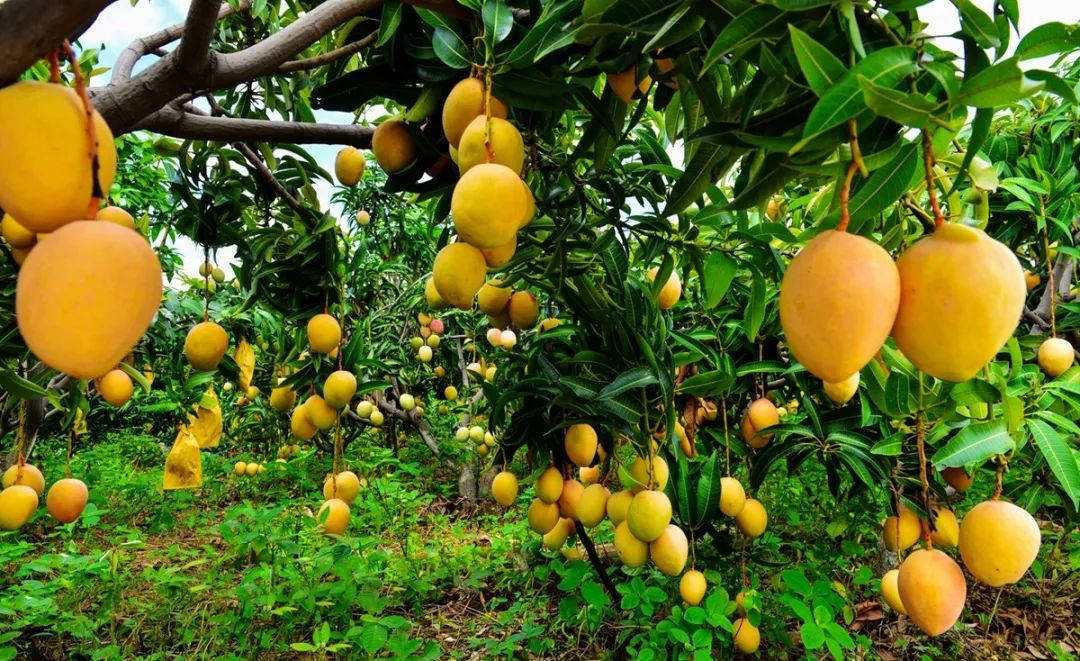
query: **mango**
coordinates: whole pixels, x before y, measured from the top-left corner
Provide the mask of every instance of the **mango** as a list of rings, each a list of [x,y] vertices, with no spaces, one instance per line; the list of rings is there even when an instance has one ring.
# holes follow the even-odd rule
[[[970,379],[997,354],[1016,329],[1022,312],[1026,293],[1023,271],[1016,257],[1009,248],[975,228],[955,223],[947,223],[932,235],[917,242],[904,253],[897,262],[901,283],[901,297],[892,335],[901,351],[919,369],[941,380],[958,382]]]
[[[845,232],[827,230],[811,240],[792,260],[783,278],[780,293],[780,320],[788,345],[795,357],[813,374],[824,381],[840,382],[862,369],[883,345],[893,325],[900,301],[900,277],[895,264],[886,251],[868,239]]]
[[[157,257],[145,239],[134,231],[110,222],[78,221],[66,224],[28,254],[19,272],[16,289],[15,314],[22,337],[35,356],[50,367],[80,379],[97,378],[113,368],[128,354],[147,329],[159,306],[162,293],[162,274]]]
[[[966,584],[962,569],[943,551],[920,549],[909,554],[900,566],[897,579],[897,589],[903,607],[907,614],[918,627],[929,636],[936,636],[951,629],[963,611],[966,597]]]
[[[1037,557],[1041,542],[1041,532],[1035,519],[1024,509],[1008,502],[991,500],[978,504],[964,517],[959,530],[959,549],[965,566],[974,577],[985,584],[995,587],[1018,582]]]

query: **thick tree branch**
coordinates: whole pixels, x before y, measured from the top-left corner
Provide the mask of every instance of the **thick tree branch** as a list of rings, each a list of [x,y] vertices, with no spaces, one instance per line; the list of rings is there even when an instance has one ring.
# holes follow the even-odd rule
[[[202,116],[182,111],[172,106],[167,106],[151,115],[132,128],[143,129],[182,139],[191,139],[222,142],[271,142],[280,143],[350,145],[360,148],[369,148],[373,129],[356,125],[342,125]]]
[[[116,0],[68,0],[64,2],[43,2],[39,0],[6,0],[0,3],[0,86],[17,79],[19,75],[58,46],[66,38],[75,38],[102,10]]]
[[[328,0],[310,11],[283,29],[249,48],[233,53],[218,56],[215,70],[210,80],[212,90],[228,87],[263,76],[273,74],[281,64],[291,59],[329,32],[348,21],[375,9],[382,5],[382,0]]]
[[[205,71],[211,62],[211,42],[219,16],[222,0],[193,0],[186,17],[184,29],[177,51],[177,67],[182,75],[192,75]]]
[[[360,40],[355,41],[323,54],[300,60],[289,61],[281,64],[276,73],[283,74],[298,71],[314,69],[350,56],[358,52],[375,41],[378,36],[378,29]]]
[[[162,51],[162,47],[177,40],[183,35],[187,21],[171,26],[151,35],[137,39],[127,46],[118,56],[111,75],[111,84],[126,82],[130,77],[135,64],[144,56],[151,53],[164,57],[169,53]],[[245,11],[250,8],[250,0],[241,0],[235,9],[231,6],[222,7],[216,16],[218,20],[224,18],[237,11]]]
[[[205,66],[198,70],[181,69],[179,48],[131,79],[123,79],[123,72],[117,72],[120,77],[107,87],[92,90],[94,104],[117,136],[138,127],[151,128],[150,124],[171,125],[181,118],[166,111],[166,116],[151,117],[186,92],[228,89],[263,76],[274,74],[280,67],[326,34],[348,21],[376,9],[384,0],[327,0],[283,29],[247,49],[227,54],[207,51]],[[205,118],[218,121],[188,123],[185,128],[188,133],[180,137],[219,140],[258,140],[277,141],[289,138],[240,136],[224,128],[217,118]],[[145,40],[150,44],[137,44],[124,62],[128,72],[137,60],[139,51],[148,52],[161,46],[161,39],[175,39],[175,26],[157,38],[152,37]],[[363,146],[354,139],[346,142],[342,138],[306,140],[310,142],[341,142]],[[196,127],[214,131],[213,135],[191,134]],[[204,19],[200,18],[195,24],[202,26]],[[229,131],[224,137],[220,131]],[[186,27],[179,30],[182,35]]]

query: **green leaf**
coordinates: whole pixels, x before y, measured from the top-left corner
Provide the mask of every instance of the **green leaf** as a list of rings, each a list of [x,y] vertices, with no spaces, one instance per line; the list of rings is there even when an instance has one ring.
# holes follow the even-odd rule
[[[1070,52],[1080,46],[1080,30],[1074,25],[1068,25],[1058,22],[1050,22],[1036,27],[1021,38],[1014,54],[1019,60],[1024,60]]]
[[[859,57],[866,57],[865,47],[858,27],[858,23],[852,0],[838,0],[837,7],[851,47]]]
[[[440,27],[435,29],[432,44],[435,53],[441,61],[449,67],[456,69],[468,68],[471,63],[469,59],[468,49],[465,43],[457,33],[445,28]]]
[[[811,650],[819,649],[825,642],[825,635],[823,630],[816,623],[807,621],[803,623],[800,628],[800,637],[806,649]]]
[[[386,628],[378,624],[366,624],[361,634],[361,644],[365,650],[370,654],[374,654],[384,647],[388,638],[388,632]]]
[[[842,77],[840,81],[825,93],[811,111],[803,131],[803,139],[792,152],[798,151],[812,138],[829,129],[839,125],[867,109],[859,77],[864,76],[872,83],[885,87],[893,87],[908,75],[916,71],[916,52],[913,48],[896,46],[875,51],[859,62]]]
[[[688,5],[675,12],[671,16],[646,44],[642,49],[643,52],[652,52],[674,44],[699,31],[704,23],[704,18],[695,13],[691,13],[689,5]]]
[[[965,105],[982,108],[991,108],[1011,104],[1040,90],[1045,85],[1027,78],[1019,66],[1019,58],[1011,57],[981,71],[973,76],[962,85],[958,93],[951,101],[953,106]]]
[[[485,30],[485,36],[488,40],[491,47],[504,40],[511,33],[513,26],[513,16],[505,0],[484,0],[481,11]]]
[[[9,393],[21,399],[38,399],[46,397],[47,393],[46,389],[22,377],[10,370],[0,371],[0,388]]]
[[[716,510],[719,502],[722,476],[718,459],[718,454],[715,450],[701,467],[696,486],[695,520],[693,525],[700,526],[707,522]]]
[[[1068,81],[1062,78],[1052,71],[1040,70],[1030,70],[1025,73],[1026,78],[1042,84],[1045,92],[1054,94],[1072,104],[1077,104],[1078,98],[1075,91]]]
[[[702,66],[702,75],[725,55],[739,47],[747,45],[771,35],[785,22],[786,13],[774,7],[766,5],[755,5],[741,13],[723,28],[710,48]]]
[[[121,362],[118,367],[127,374],[131,378],[147,393],[151,391],[151,384],[141,371],[136,369],[135,367],[125,362]]]
[[[969,0],[952,0],[953,5],[957,7],[961,15],[961,27],[963,32],[970,35],[981,48],[995,48],[1001,45],[1000,39],[994,22],[987,14],[977,7]]]
[[[711,253],[705,265],[705,271],[703,279],[705,291],[705,305],[706,309],[714,308],[720,301],[729,288],[737,271],[738,263],[720,251]]]
[[[951,187],[945,197],[951,196],[969,174],[970,166],[976,154],[989,135],[994,110],[987,108],[978,108],[971,123],[971,129],[966,151],[957,175],[954,179]],[[994,177],[996,181],[996,171]]]
[[[678,389],[680,393],[702,396],[707,396],[724,393],[734,384],[734,376],[722,370],[715,370],[698,374],[686,379],[680,384]]]
[[[661,215],[667,217],[682,212],[693,202],[701,197],[714,182],[713,168],[728,154],[728,148],[723,145],[707,143],[700,146],[669,193],[666,205]]]
[[[379,36],[376,44],[376,48],[380,47],[389,42],[396,32],[401,22],[403,10],[403,3],[399,0],[388,0],[383,6],[381,19],[379,27]]]
[[[1076,457],[1065,438],[1048,424],[1039,420],[1028,419],[1027,426],[1033,439],[1062,488],[1072,502],[1075,509],[1080,502],[1080,469]]]
[[[841,61],[827,48],[793,25],[789,23],[789,29],[795,54],[801,70],[809,85],[818,97],[822,96],[843,77],[847,70]]]
[[[866,105],[877,115],[888,118],[898,123],[915,128],[924,128],[929,124],[932,113],[942,105],[925,95],[917,93],[907,93],[878,85],[874,83],[864,76],[859,75],[858,79],[863,91]]]
[[[650,369],[645,367],[641,367],[629,370],[621,374],[601,390],[597,397],[599,399],[610,399],[630,390],[642,388],[656,383],[656,378]]]
[[[917,167],[921,164],[921,154],[918,144],[908,143],[901,148],[889,163],[873,172],[871,176],[854,194],[849,203],[850,221],[849,232],[857,233],[865,222],[872,219],[895,202],[905,193]],[[822,227],[835,227],[839,220],[839,211],[834,211],[822,223]]]
[[[590,605],[598,607],[603,607],[610,603],[610,599],[603,589],[600,584],[591,581],[581,584],[581,593],[584,600]]]
[[[931,462],[937,470],[949,467],[961,467],[973,464],[980,464],[992,456],[1009,452],[1015,447],[1015,443],[1008,433],[1005,423],[1001,421],[990,421],[968,425],[956,434],[946,445],[933,454]]]
[[[743,322],[744,331],[749,341],[755,341],[764,319],[766,292],[766,285],[764,277],[759,273],[754,271],[750,296]]]
[[[893,370],[887,378],[884,391],[885,408],[891,417],[904,417],[914,410],[911,394],[911,377],[898,370]]]
[[[559,39],[572,31],[566,29],[568,23],[566,19],[571,12],[579,6],[575,0],[565,0],[559,3],[545,3],[544,9],[538,21],[528,32],[511,52],[507,59],[509,65],[531,56],[546,44]],[[572,33],[570,39],[566,44],[572,43]]]

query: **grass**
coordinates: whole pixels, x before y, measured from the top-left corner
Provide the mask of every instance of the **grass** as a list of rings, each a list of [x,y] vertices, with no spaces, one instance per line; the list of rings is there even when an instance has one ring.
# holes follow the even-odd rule
[[[862,496],[845,503],[832,503],[814,466],[806,465],[798,476],[774,475],[759,495],[770,512],[770,530],[751,547],[725,529],[697,546],[696,561],[706,572],[714,598],[706,623],[677,604],[677,582],[650,570],[610,569],[622,594],[617,613],[588,564],[544,552],[524,521],[527,492],[509,513],[486,501],[475,506],[455,499],[456,479],[419,444],[406,443],[399,456],[367,435],[349,450],[348,463],[370,482],[353,504],[349,535],[337,541],[318,533],[311,513],[318,507],[329,459],[310,450],[257,476],[232,476],[232,462],[255,457],[204,451],[204,487],[196,491],[159,492],[164,449],[156,438],[130,430],[114,433],[74,455],[73,471],[90,485],[91,501],[79,522],[58,525],[42,511],[21,531],[0,536],[0,658],[317,658],[336,654],[351,658],[605,658],[616,649],[647,659],[654,649],[680,658],[706,639],[720,650],[745,561],[747,580],[760,590],[764,657],[827,656],[828,645],[807,653],[799,616],[803,604],[852,640],[841,655],[868,658],[980,658],[993,649],[1006,658],[1033,646],[1051,659],[1056,645],[1062,660],[1077,646],[1077,534],[1050,530],[1034,576],[1002,594],[993,621],[988,616],[998,591],[973,585],[963,626],[937,639],[928,639],[877,603],[876,582],[882,560],[876,541],[879,505]],[[49,453],[38,459],[50,483],[63,474],[63,455]],[[603,524],[592,532],[601,549],[610,541],[610,526]]]

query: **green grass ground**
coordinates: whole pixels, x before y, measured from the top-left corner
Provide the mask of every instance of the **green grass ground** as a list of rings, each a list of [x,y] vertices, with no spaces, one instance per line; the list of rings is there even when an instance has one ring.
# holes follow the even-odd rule
[[[232,463],[254,457],[204,451],[204,487],[196,491],[160,493],[163,448],[155,438],[134,432],[118,432],[75,455],[73,471],[90,485],[90,505],[76,524],[59,526],[42,509],[24,530],[0,535],[0,659],[135,658],[235,659],[320,658],[336,654],[343,658],[610,658],[620,654],[647,659],[725,656],[743,562],[749,579],[759,590],[764,658],[1067,658],[1080,644],[1077,594],[1078,535],[1044,529],[1044,549],[1030,577],[1004,592],[969,584],[969,608],[957,629],[932,641],[877,602],[877,579],[883,560],[876,542],[879,506],[860,497],[839,506],[826,494],[822,476],[808,464],[797,477],[774,475],[759,495],[770,511],[770,530],[751,547],[725,529],[697,547],[696,562],[710,580],[709,596],[700,608],[684,609],[677,598],[677,582],[649,569],[627,571],[607,562],[621,597],[615,609],[589,564],[544,552],[524,521],[527,491],[508,513],[485,501],[476,506],[455,498],[457,476],[434,462],[421,444],[408,445],[399,457],[367,435],[347,452],[350,465],[370,481],[354,503],[348,537],[336,541],[317,532],[311,515],[321,502],[321,479],[329,468],[327,457],[309,451],[258,476],[232,476]],[[63,475],[62,455],[39,456],[49,482]],[[609,552],[610,526],[606,522],[592,532],[602,556]]]

